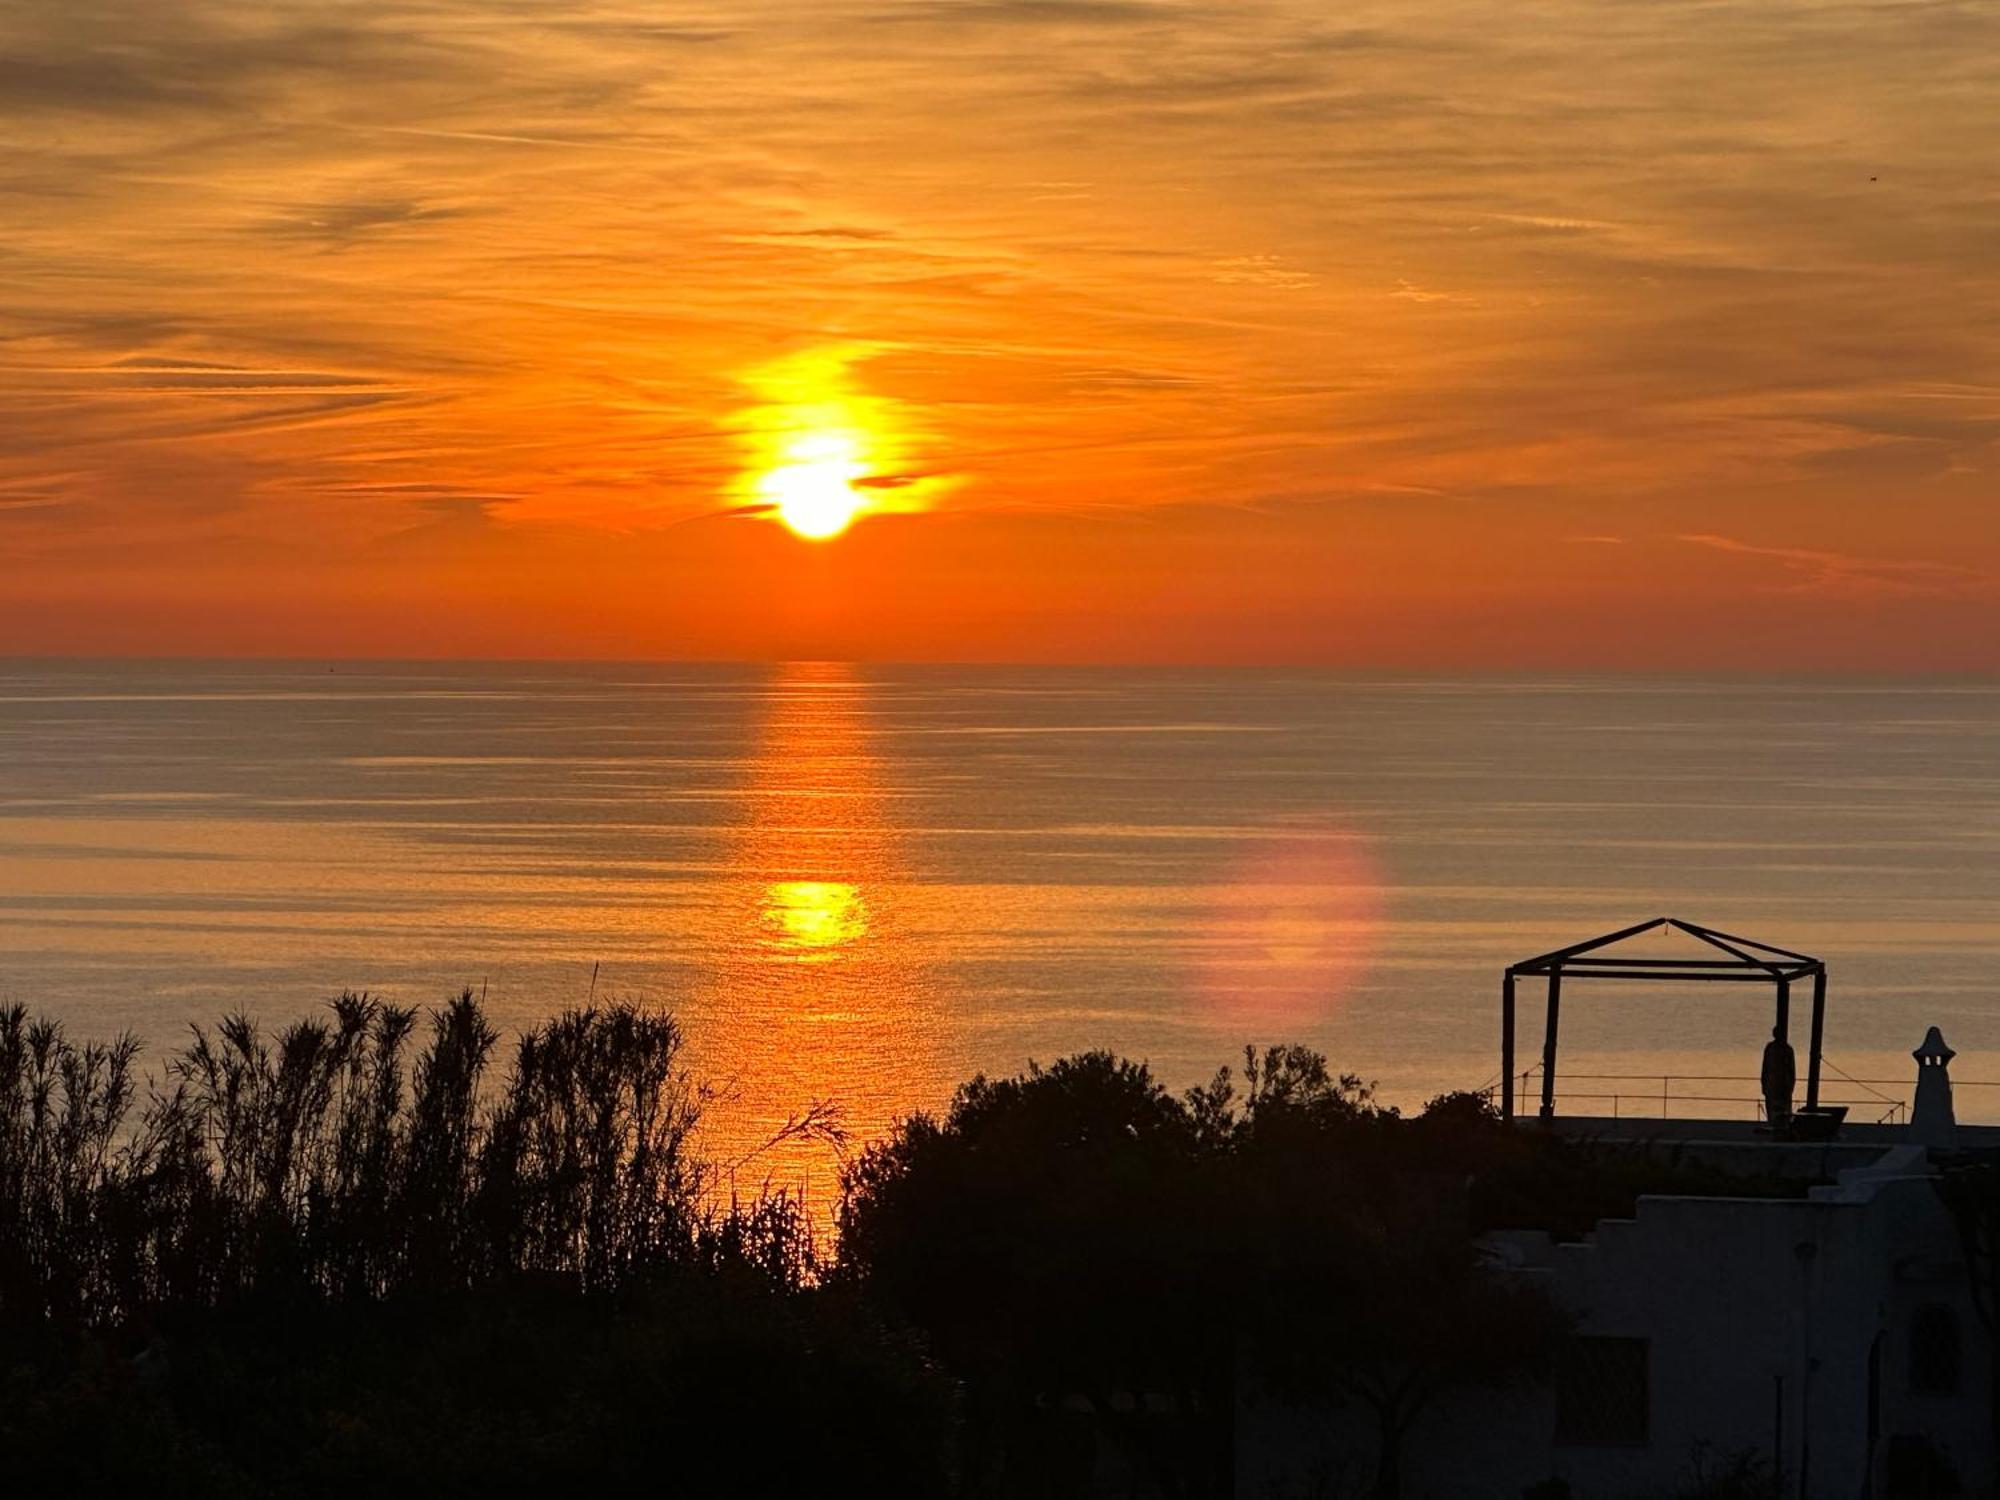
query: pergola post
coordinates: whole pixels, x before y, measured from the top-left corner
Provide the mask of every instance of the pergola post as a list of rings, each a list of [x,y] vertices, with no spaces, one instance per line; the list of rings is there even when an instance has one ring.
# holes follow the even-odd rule
[[[1775,1035],[1777,1040],[1789,1043],[1789,1006],[1790,984],[1789,979],[1781,976],[1776,981]]]
[[[1545,1121],[1552,1120],[1554,1112],[1557,1046],[1560,1006],[1560,966],[1549,971],[1544,1046],[1543,1050],[1540,1118]]]
[[[1823,964],[1813,971],[1813,980],[1807,1085],[1805,1106],[1808,1111],[1818,1109],[1821,1071],[1821,1056],[1826,987],[1826,972]]]
[[[1511,969],[1503,977],[1501,1060],[1501,1118],[1512,1121],[1515,1111],[1514,1084],[1515,1016],[1515,976]]]

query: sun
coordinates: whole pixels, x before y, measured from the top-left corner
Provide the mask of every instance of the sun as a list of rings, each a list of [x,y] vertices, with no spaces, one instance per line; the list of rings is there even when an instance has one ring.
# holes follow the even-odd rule
[[[800,539],[824,543],[870,517],[926,511],[953,480],[928,463],[919,468],[918,453],[927,439],[921,417],[904,402],[863,389],[856,368],[882,350],[879,346],[849,344],[802,350],[741,373],[739,380],[758,400],[730,415],[743,460],[728,488],[734,514],[751,515],[783,525]]]
[[[821,541],[839,535],[853,522],[867,502],[855,483],[868,473],[857,434],[825,430],[791,435],[781,446],[773,465],[757,478],[756,489],[789,529],[802,538]]]

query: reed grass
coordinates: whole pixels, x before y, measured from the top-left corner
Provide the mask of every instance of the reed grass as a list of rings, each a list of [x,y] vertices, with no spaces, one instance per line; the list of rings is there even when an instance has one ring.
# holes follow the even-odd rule
[[[323,1014],[268,1032],[243,1014],[196,1028],[153,1077],[140,1077],[136,1040],[81,1044],[18,1005],[0,1011],[0,1314],[67,1326],[114,1327],[162,1306],[217,1308],[252,1298],[347,1300],[466,1289],[520,1275],[556,1278],[586,1292],[613,1288],[660,1267],[736,1267],[791,1287],[807,1283],[819,1265],[810,1227],[795,1200],[780,1192],[719,1204],[693,1142],[708,1095],[683,1066],[684,1036],[672,1017],[623,1002],[566,1010],[521,1035],[503,1077],[493,1078],[499,1035],[470,991],[425,1016],[362,994],[342,994]]]

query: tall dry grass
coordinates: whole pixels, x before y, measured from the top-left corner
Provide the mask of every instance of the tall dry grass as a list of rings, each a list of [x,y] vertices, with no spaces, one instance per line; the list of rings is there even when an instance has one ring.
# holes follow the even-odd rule
[[[788,1285],[803,1284],[818,1265],[809,1225],[782,1193],[717,1207],[693,1143],[706,1095],[682,1064],[683,1035],[672,1017],[622,1003],[564,1011],[521,1037],[503,1077],[492,1078],[498,1035],[469,991],[427,1017],[364,995],[344,994],[320,1016],[269,1033],[241,1014],[193,1032],[153,1078],[140,1078],[135,1040],[82,1044],[18,1006],[0,1011],[0,1313],[72,1326],[114,1326],[158,1307],[217,1307],[252,1297],[347,1299],[466,1288],[525,1273],[558,1278],[583,1290],[605,1289],[659,1266],[738,1266]]]

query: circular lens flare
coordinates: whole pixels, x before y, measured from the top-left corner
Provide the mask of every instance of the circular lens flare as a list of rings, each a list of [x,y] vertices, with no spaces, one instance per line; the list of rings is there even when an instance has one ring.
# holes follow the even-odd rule
[[[1385,876],[1365,836],[1323,820],[1297,827],[1276,829],[1247,843],[1229,865],[1224,882],[1215,889],[1199,958],[1200,984],[1213,1008],[1237,1021],[1297,1028],[1317,1024],[1336,1011],[1367,975],[1385,918]]]

